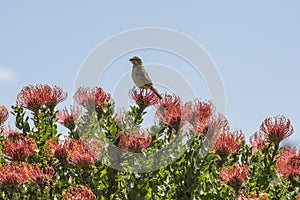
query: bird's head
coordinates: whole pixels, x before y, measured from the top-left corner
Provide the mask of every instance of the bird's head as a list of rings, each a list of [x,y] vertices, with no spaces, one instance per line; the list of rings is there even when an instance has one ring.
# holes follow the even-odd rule
[[[142,65],[142,61],[141,58],[140,58],[136,56],[133,57],[128,60],[134,65]]]

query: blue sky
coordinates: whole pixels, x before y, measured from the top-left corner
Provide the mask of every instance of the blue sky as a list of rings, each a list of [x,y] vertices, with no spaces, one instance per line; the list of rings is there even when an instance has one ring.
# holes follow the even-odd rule
[[[71,94],[79,68],[87,56],[97,45],[113,35],[135,28],[150,27],[159,27],[173,29],[189,36],[203,46],[216,64],[222,77],[226,93],[226,113],[231,125],[242,129],[247,136],[258,130],[261,121],[266,117],[281,114],[291,119],[295,129],[294,135],[289,140],[296,145],[300,142],[300,82],[299,78],[300,70],[299,54],[300,50],[300,1],[261,1],[255,0],[250,2],[240,1],[192,1],[188,2],[162,1],[62,1],[29,1],[0,1],[0,103],[9,107],[15,101],[17,93],[27,84],[45,83],[58,85]],[[129,63],[124,63],[124,67],[131,67]],[[70,98],[64,105],[71,103]],[[208,98],[204,90],[204,98]],[[145,54],[145,59],[151,61]]]

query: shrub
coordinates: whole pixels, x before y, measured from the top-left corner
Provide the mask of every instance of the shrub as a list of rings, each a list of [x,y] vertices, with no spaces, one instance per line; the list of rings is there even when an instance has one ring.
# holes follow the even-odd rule
[[[293,127],[289,119],[282,116],[276,116],[265,119],[258,130],[250,139],[250,145],[245,142],[244,135],[241,130],[231,129],[226,118],[220,114],[216,113],[211,101],[194,100],[183,104],[179,96],[166,94],[161,101],[150,90],[133,88],[128,95],[137,104],[127,109],[116,111],[112,96],[99,87],[90,88],[86,87],[79,88],[74,96],[75,105],[59,110],[55,107],[67,98],[67,94],[60,87],[39,84],[24,87],[17,97],[16,105],[12,106],[12,114],[15,118],[16,130],[4,125],[8,117],[8,109],[0,105],[0,162],[0,195],[2,199],[166,199],[294,199],[299,198],[300,168],[299,148],[282,148],[279,144],[293,133]],[[141,126],[148,107],[155,109],[156,123],[146,131]],[[67,133],[58,132],[57,124],[63,124],[67,129]]]

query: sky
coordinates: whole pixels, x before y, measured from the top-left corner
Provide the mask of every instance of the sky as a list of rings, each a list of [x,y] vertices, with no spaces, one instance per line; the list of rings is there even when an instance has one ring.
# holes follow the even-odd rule
[[[247,138],[258,130],[263,118],[280,114],[291,119],[295,131],[289,142],[295,145],[300,144],[300,82],[299,78],[300,70],[299,54],[300,50],[300,2],[271,0],[263,1],[254,0],[250,2],[229,0],[225,1],[132,1],[29,1],[0,1],[0,103],[8,107],[15,103],[16,96],[25,85],[41,83],[54,84],[60,86],[69,93],[69,99],[61,106],[70,105],[76,78],[84,61],[97,46],[111,37],[136,28],[157,27],[175,30],[191,38],[202,46],[215,64],[223,81],[226,97],[226,114],[231,126],[242,129]],[[147,63],[156,63],[167,64],[175,69],[180,68],[178,58],[147,50],[124,55],[112,65],[116,73],[121,69],[126,73],[130,72],[131,66],[126,59],[133,54],[141,55]],[[209,94],[203,80],[199,79],[199,90],[203,99],[210,99]],[[111,93],[111,89],[103,83],[102,87]]]

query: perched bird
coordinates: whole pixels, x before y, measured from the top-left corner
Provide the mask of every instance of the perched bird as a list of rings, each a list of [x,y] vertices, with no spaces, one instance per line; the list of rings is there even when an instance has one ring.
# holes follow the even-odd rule
[[[143,65],[143,63],[141,59],[139,57],[135,56],[128,60],[133,64],[132,73],[132,77],[133,81],[137,87],[145,89],[149,89],[153,91],[161,100],[162,98],[162,97],[159,93],[153,86],[153,84],[150,78]]]

